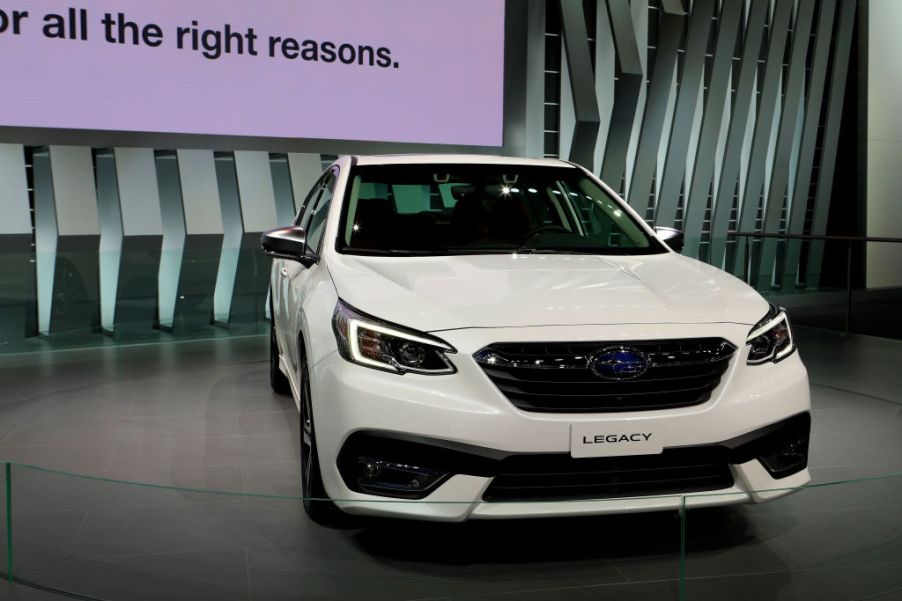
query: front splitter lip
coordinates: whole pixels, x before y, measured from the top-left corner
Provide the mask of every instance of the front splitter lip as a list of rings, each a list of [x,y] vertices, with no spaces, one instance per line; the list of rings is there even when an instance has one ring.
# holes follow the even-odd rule
[[[398,500],[353,493],[348,498],[334,501],[339,508],[350,514],[436,521],[459,522],[471,519],[508,519],[569,517],[676,510],[773,501],[803,489],[812,480],[808,468],[780,480],[773,480],[757,460],[732,466],[735,479],[734,486],[724,489],[697,493],[590,500],[554,501],[513,501],[491,502],[483,501],[482,496],[492,479],[463,475],[454,476],[427,499],[415,501]]]

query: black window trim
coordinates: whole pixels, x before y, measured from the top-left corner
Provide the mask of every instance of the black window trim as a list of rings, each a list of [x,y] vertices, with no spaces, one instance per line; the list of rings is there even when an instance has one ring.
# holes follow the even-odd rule
[[[317,203],[327,182],[332,178],[337,182],[339,171],[339,166],[333,164],[328,167],[318,178],[315,183],[311,188],[300,207],[293,221],[293,226],[301,226],[306,228],[305,224],[301,223],[307,208],[310,203]]]
[[[333,185],[329,202],[330,205],[335,199],[335,185],[338,181],[339,168],[338,165],[331,165],[318,180],[316,187],[318,191],[313,209],[307,217],[306,221],[302,226],[309,238],[310,232],[309,227],[316,212],[318,212],[323,195],[323,191],[331,184]],[[325,218],[323,235],[318,242],[314,250],[318,255],[321,254],[329,224],[328,219],[328,214]]]

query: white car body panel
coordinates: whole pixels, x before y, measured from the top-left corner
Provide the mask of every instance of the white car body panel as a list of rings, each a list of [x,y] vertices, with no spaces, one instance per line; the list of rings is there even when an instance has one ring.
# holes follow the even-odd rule
[[[664,448],[711,445],[739,437],[810,410],[807,373],[797,351],[778,363],[746,365],[748,332],[768,311],[768,303],[750,287],[723,271],[672,252],[639,256],[517,254],[422,257],[376,257],[341,254],[335,248],[339,217],[352,160],[344,156],[337,161],[338,176],[319,263],[307,268],[292,260],[274,259],[272,269],[273,313],[282,368],[298,402],[298,339],[306,344],[320,467],[326,492],[345,512],[448,521],[472,519],[581,515],[660,510],[765,501],[791,493],[811,480],[807,468],[777,480],[756,460],[730,466],[735,483],[727,489],[695,493],[683,500],[680,495],[545,502],[486,502],[481,499],[492,478],[455,474],[423,500],[395,500],[348,489],[336,464],[343,445],[353,433],[362,431],[407,435],[507,453],[570,453],[572,424],[627,425],[652,433]],[[515,407],[474,360],[473,353],[492,343],[664,340],[721,336],[738,348],[709,400],[694,406],[658,410],[603,413],[539,413]],[[356,309],[386,321],[439,336],[457,351],[447,355],[457,371],[450,375],[395,374],[355,364],[340,356],[331,319],[339,299]],[[561,161],[459,155],[359,157],[357,165],[467,163],[569,166]],[[636,214],[622,200],[623,210]]]
[[[386,320],[428,332],[471,327],[519,327],[546,325],[677,323],[694,324],[718,322],[754,325],[769,308],[759,294],[731,275],[700,262],[672,253],[644,256],[544,255],[540,254],[394,258],[337,255],[328,263],[340,297],[347,303]]]

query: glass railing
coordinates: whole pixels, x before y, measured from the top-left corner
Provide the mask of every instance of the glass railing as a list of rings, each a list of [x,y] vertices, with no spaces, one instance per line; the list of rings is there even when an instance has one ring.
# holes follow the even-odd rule
[[[752,232],[730,232],[727,238],[716,240],[687,240],[685,253],[717,266],[743,279],[770,301],[788,308],[794,324],[839,332],[902,339],[902,316],[897,308],[902,304],[902,238],[779,234]]]
[[[888,599],[902,592],[902,472],[818,481],[793,494],[764,504],[717,506],[725,500],[742,501],[743,495],[716,493],[658,497],[672,511],[536,520],[471,521],[460,525],[369,518],[351,518],[340,527],[322,527],[307,520],[301,507],[301,497],[147,484],[77,474],[16,463],[4,463],[0,572],[11,582],[74,595],[81,599],[129,600],[190,599],[571,599]],[[622,503],[621,498],[598,503]]]

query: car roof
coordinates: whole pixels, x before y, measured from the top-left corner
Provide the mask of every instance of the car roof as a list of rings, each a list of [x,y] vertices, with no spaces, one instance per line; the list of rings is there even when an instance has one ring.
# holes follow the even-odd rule
[[[475,164],[498,165],[546,166],[561,167],[574,167],[571,163],[557,159],[541,159],[518,157],[472,154],[397,154],[393,155],[385,155],[355,156],[356,164],[361,166],[370,165],[435,164]]]

